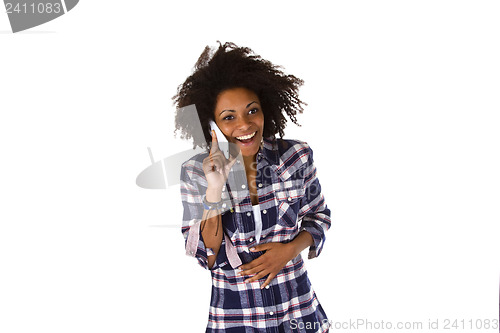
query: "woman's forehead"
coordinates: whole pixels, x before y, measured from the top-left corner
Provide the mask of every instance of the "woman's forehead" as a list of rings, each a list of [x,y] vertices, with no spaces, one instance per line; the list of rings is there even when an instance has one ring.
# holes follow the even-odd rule
[[[216,109],[223,109],[228,107],[235,108],[233,107],[242,108],[246,108],[249,103],[254,102],[260,103],[259,102],[258,96],[252,91],[248,89],[244,88],[233,88],[222,91],[218,96],[217,99]]]

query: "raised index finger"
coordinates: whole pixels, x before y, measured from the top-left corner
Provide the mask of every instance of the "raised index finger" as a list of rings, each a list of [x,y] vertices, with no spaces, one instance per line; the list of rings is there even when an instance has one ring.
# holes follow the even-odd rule
[[[210,153],[214,153],[219,150],[218,142],[216,134],[214,130],[211,131],[212,137],[212,142],[211,146]]]

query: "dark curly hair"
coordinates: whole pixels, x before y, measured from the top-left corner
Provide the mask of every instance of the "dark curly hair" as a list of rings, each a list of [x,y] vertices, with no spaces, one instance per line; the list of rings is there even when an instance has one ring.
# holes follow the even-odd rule
[[[222,91],[233,88],[245,88],[251,90],[259,97],[264,115],[264,124],[263,137],[283,136],[287,120],[285,114],[289,117],[292,122],[299,126],[295,114],[303,112],[303,105],[308,105],[299,99],[298,94],[299,87],[304,84],[302,80],[292,75],[287,75],[281,70],[282,66],[277,66],[255,54],[249,47],[239,47],[233,43],[228,42],[222,45],[219,41],[219,46],[215,52],[207,45],[195,65],[193,73],[177,89],[177,94],[172,98],[177,108],[175,119],[175,133],[180,129],[182,138],[187,139],[193,138],[193,147],[199,146],[204,148],[211,141],[209,121],[214,119],[214,113],[217,97]],[[204,138],[193,133],[192,119],[184,114],[182,108],[193,104],[195,104],[203,130]]]

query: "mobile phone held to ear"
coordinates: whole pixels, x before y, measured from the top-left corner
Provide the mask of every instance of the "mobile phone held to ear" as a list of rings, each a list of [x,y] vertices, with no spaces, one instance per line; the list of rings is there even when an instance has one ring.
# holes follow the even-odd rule
[[[215,122],[211,120],[209,123],[210,125],[211,130],[215,131],[219,145],[219,148],[223,153],[228,160],[229,156],[229,144],[226,138]]]

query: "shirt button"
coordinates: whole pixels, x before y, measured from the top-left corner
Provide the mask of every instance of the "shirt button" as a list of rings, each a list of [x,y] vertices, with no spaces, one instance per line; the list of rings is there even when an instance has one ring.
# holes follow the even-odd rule
[[[259,188],[262,188],[263,186],[262,182],[261,184],[260,182],[258,185]]]
[[[273,314],[274,316],[274,312],[272,310],[269,314],[272,316]]]
[[[247,216],[251,216],[251,213],[249,212],[246,213]]]
[[[267,210],[265,208],[262,212],[263,214],[267,214]]]
[[[254,242],[252,241],[254,240],[252,236],[249,240],[250,242]]]
[[[266,285],[265,289],[269,289],[271,287],[268,285]],[[271,314],[272,316],[272,313]]]
[[[247,188],[245,187],[247,186],[243,184],[241,187],[243,189]]]
[[[289,202],[293,200],[292,199],[291,197],[288,197],[288,200]]]

